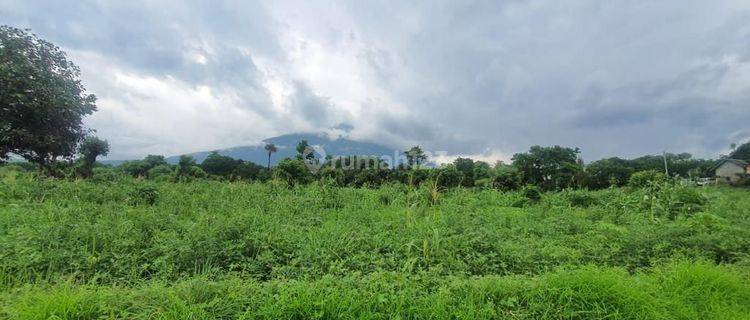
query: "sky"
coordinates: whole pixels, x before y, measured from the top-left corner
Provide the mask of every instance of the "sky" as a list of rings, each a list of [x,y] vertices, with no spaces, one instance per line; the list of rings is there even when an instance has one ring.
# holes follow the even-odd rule
[[[614,156],[629,157],[665,152],[688,152],[700,157],[716,157],[729,151],[730,144],[750,140],[750,0],[577,1],[537,0],[481,1],[68,1],[0,0],[0,23],[25,28],[61,47],[81,69],[83,83],[97,98],[98,111],[84,122],[112,144],[109,159],[134,159],[150,154],[171,155],[259,143],[266,138],[295,132],[327,132],[398,148],[421,144],[427,150],[488,160],[506,160],[534,145],[560,145],[580,148],[585,161]]]

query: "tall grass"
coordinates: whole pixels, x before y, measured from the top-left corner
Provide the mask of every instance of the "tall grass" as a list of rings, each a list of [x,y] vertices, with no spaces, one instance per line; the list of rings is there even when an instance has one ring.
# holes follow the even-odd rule
[[[589,319],[593,318],[658,319],[744,318],[750,301],[747,283],[750,243],[750,192],[741,189],[662,187],[657,189],[577,191],[543,194],[540,201],[530,201],[523,192],[463,189],[442,190],[393,184],[374,189],[335,188],[322,183],[290,188],[273,184],[202,181],[183,183],[153,182],[128,179],[113,182],[55,181],[16,176],[0,180],[0,306],[0,318],[38,319],[56,316],[63,319],[127,318],[160,319],[244,318],[248,319],[339,318],[439,318]]]
[[[730,267],[718,267],[708,263],[674,263],[657,268],[649,273],[628,274],[626,270],[616,268],[586,267],[572,271],[557,271],[539,276],[436,277],[430,273],[407,277],[401,274],[380,272],[367,275],[327,276],[314,280],[277,280],[261,282],[231,277],[212,279],[202,276],[186,278],[170,284],[160,281],[144,282],[130,287],[64,283],[51,285],[19,287],[4,293],[0,316],[11,319],[298,319],[595,319],[746,319],[750,310],[750,288],[746,275]]]

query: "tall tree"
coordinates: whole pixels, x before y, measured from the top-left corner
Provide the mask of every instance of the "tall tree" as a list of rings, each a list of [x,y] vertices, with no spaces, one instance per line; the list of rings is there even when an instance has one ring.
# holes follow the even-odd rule
[[[552,190],[573,187],[579,174],[582,169],[577,160],[580,152],[578,148],[569,148],[557,146],[551,147],[532,146],[528,153],[523,153],[515,154],[512,159],[513,165],[521,171],[523,176],[524,181],[528,184],[535,185],[546,190]]]
[[[277,147],[273,144],[266,144],[265,147],[265,149],[268,153],[268,161],[267,168],[270,169],[271,161],[271,154],[277,152]]]
[[[181,155],[179,159],[177,171],[177,176],[180,177],[185,176],[189,174],[191,170],[191,168],[197,165],[195,160],[193,156],[187,155]]]
[[[413,146],[413,147],[406,151],[404,153],[407,159],[407,163],[408,167],[418,166],[428,159],[421,147],[417,146]]]
[[[96,109],[94,95],[87,93],[79,78],[80,72],[79,68],[67,59],[67,55],[56,46],[24,30],[6,26],[0,26],[0,161],[7,160],[10,154],[16,154],[49,170],[52,162],[61,157],[72,157],[75,153],[77,145],[82,141],[89,131],[83,127],[83,117],[93,113]]]
[[[466,187],[470,187],[474,186],[474,179],[475,181],[474,174],[475,164],[473,160],[469,158],[463,158],[459,157],[454,160],[453,164],[456,170],[461,173],[462,177],[461,178],[461,185]]]
[[[228,177],[242,161],[226,156],[221,155],[216,151],[212,151],[201,164],[201,168],[208,174],[221,176]]]

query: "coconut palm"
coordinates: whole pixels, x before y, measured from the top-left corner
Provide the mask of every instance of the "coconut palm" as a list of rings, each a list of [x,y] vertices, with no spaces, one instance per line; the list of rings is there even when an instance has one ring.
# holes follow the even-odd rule
[[[268,153],[268,169],[270,169],[271,157],[272,153],[277,152],[277,149],[275,145],[273,144],[267,144],[265,147],[265,149]]]

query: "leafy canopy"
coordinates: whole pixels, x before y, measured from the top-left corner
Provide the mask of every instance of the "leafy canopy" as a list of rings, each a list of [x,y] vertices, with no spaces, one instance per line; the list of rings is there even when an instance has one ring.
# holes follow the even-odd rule
[[[77,144],[83,140],[88,132],[84,127],[82,121],[84,116],[91,114],[96,110],[94,95],[87,93],[79,78],[80,74],[79,68],[67,59],[66,54],[56,46],[27,31],[7,26],[0,26],[0,160],[7,160],[12,153],[46,167],[59,157],[72,157],[75,153]]]

